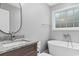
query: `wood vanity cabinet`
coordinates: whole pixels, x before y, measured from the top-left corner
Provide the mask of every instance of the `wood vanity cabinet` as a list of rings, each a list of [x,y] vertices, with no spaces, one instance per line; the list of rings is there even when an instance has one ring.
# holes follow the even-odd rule
[[[37,43],[33,43],[33,44],[26,46],[16,49],[15,49],[11,51],[0,54],[0,56],[36,56],[37,54]]]

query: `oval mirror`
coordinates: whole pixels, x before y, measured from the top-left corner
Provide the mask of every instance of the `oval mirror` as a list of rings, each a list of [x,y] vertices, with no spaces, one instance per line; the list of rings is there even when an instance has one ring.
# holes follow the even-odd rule
[[[14,33],[18,31],[21,25],[21,8],[19,7],[21,7],[19,3],[1,3],[0,6],[0,30],[6,33]]]

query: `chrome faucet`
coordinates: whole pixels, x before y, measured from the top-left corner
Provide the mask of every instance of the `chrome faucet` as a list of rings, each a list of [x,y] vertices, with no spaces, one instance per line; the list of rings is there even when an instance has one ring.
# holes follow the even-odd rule
[[[63,34],[64,38],[68,41],[66,42],[70,42],[70,38],[71,38],[70,34]]]
[[[14,33],[9,33],[11,38],[9,39],[13,41],[14,39],[12,38],[16,37],[12,34]]]
[[[64,37],[68,43],[67,46],[67,48],[70,42],[72,47],[73,47],[71,36],[70,34],[63,34]]]

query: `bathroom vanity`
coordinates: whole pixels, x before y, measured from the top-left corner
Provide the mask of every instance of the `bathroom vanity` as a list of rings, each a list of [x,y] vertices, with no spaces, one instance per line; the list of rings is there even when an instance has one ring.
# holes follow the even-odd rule
[[[15,44],[15,45],[12,45],[12,43],[11,44],[5,45],[3,47],[2,50],[0,49],[0,56],[36,56],[37,55],[37,41],[29,41],[29,42],[26,42],[24,43],[21,41],[22,42],[21,45],[20,44],[17,44],[18,42],[16,42],[16,44],[14,43],[13,44]],[[11,45],[12,45],[12,46]],[[17,46],[16,46],[17,45]]]

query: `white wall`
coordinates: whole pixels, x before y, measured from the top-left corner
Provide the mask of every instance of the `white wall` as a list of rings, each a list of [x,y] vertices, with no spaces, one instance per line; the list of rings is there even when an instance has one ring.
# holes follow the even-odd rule
[[[46,4],[38,3],[25,3],[27,4],[22,4],[22,11],[23,15],[22,13],[23,19],[23,24],[21,32],[20,30],[21,35],[22,33],[26,36],[24,37],[30,39],[35,39],[41,41],[41,51],[43,51],[46,47],[46,41],[48,40],[49,34],[49,25],[48,27],[50,20],[50,12],[48,6]],[[41,25],[43,24],[48,24],[46,25]]]
[[[51,39],[64,40],[63,34],[65,33],[69,33],[71,35],[72,41],[77,42],[79,42],[79,30],[68,30],[70,31],[62,30],[55,30],[53,31],[52,29]],[[52,6],[52,11],[57,10],[61,8],[63,8],[74,5],[76,4],[67,4],[69,3],[66,4],[62,3],[64,4],[59,4],[53,7]]]

